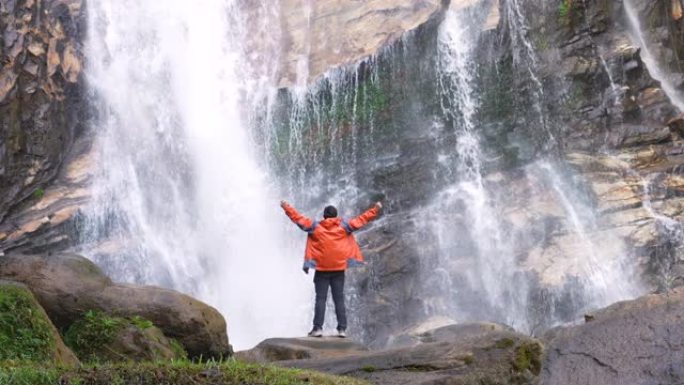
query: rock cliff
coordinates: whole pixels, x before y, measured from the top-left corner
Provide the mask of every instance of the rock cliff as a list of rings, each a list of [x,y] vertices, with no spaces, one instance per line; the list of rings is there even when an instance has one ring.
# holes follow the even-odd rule
[[[63,161],[68,155],[71,144],[76,134],[84,129],[85,106],[82,99],[83,69],[82,40],[84,36],[84,8],[82,2],[77,0],[11,0],[0,3],[0,105],[0,196],[0,223],[14,205],[31,196],[41,196],[47,184],[56,174]]]

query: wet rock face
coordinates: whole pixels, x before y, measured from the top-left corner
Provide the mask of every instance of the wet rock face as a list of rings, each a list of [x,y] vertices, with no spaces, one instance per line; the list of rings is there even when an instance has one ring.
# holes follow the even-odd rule
[[[650,295],[631,301],[616,304],[591,315],[590,321],[583,325],[552,330],[544,336],[546,351],[541,378],[541,383],[549,385],[598,384],[680,384],[684,379],[681,363],[684,358],[684,351],[682,343],[684,339],[684,326],[681,322],[684,312],[684,290],[678,289],[666,295]]]
[[[286,0],[280,3],[279,36],[273,36],[273,25],[268,26],[269,34],[261,34],[251,31],[250,35],[257,36],[256,46],[263,47],[269,44],[269,40],[275,39],[275,44],[280,50],[281,67],[277,82],[282,87],[294,85],[304,85],[320,77],[323,73],[331,68],[354,63],[370,55],[376,54],[381,48],[398,39],[406,32],[414,29],[440,14],[446,2],[441,0],[384,0],[360,1],[330,0],[316,1]],[[268,20],[268,15],[264,9],[248,7],[251,17],[253,27]]]
[[[83,61],[81,53],[81,43],[84,32],[84,10],[81,0],[10,0],[0,3],[0,194],[0,221],[10,207],[30,195],[54,176],[68,151],[74,136],[82,123],[83,110],[80,98]]]

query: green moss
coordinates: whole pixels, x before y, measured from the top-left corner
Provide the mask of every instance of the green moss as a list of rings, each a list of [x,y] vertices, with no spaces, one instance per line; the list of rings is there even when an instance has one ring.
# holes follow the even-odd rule
[[[369,373],[375,372],[376,371],[376,367],[372,365],[366,365],[361,368],[362,371]]]
[[[500,349],[506,349],[511,347],[515,345],[515,341],[513,339],[509,338],[503,338],[495,342],[495,348]]]
[[[542,346],[536,342],[524,342],[517,346],[515,350],[515,353],[512,365],[517,372],[522,372],[528,370],[534,374],[539,376],[541,369]]]
[[[0,360],[23,360],[39,362],[44,361],[52,361],[54,357],[54,351],[56,342],[54,332],[49,321],[31,293],[23,287],[3,284],[0,288]]]
[[[221,363],[214,362],[194,363],[187,361],[176,361],[165,363],[155,363],[92,365],[79,368],[48,368],[36,366],[18,366],[6,363],[0,363],[0,384],[33,385],[52,385],[56,384],[73,385],[85,384],[94,385],[155,385],[159,384],[190,385],[231,385],[254,384],[290,385],[309,384],[332,385],[368,385],[365,381],[299,370],[249,364],[232,361]]]
[[[472,365],[475,361],[475,359],[473,355],[471,353],[463,358],[463,362],[467,365]]]

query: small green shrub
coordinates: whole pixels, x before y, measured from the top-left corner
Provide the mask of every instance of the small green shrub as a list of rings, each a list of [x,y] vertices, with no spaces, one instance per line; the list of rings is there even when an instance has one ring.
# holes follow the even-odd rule
[[[52,361],[54,358],[55,336],[48,319],[31,294],[27,289],[17,286],[5,285],[0,288],[0,360]]]
[[[524,342],[516,347],[514,359],[512,365],[517,372],[522,372],[529,369],[534,375],[539,375],[541,371],[541,366],[542,346],[536,342]]]
[[[82,318],[71,325],[64,335],[64,341],[76,354],[80,359],[89,360],[96,360],[97,354],[103,347],[113,341],[118,332],[125,327],[127,322],[121,318],[109,316],[99,311],[90,310],[85,312]]]

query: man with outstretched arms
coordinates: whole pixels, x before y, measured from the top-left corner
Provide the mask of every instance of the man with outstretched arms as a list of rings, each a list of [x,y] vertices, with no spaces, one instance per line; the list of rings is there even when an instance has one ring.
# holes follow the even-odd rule
[[[363,264],[363,256],[352,232],[360,229],[377,217],[383,205],[379,202],[362,214],[350,220],[346,220],[337,217],[337,209],[333,206],[326,206],[323,213],[323,220],[315,221],[302,215],[286,202],[282,200],[281,205],[288,217],[304,231],[308,232],[303,270],[307,275],[310,269],[315,269],[314,281],[316,295],[313,328],[308,335],[312,337],[321,337],[327,298],[328,288],[331,288],[338,324],[337,329],[339,337],[345,338],[347,325],[344,292],[345,272],[347,268]]]

